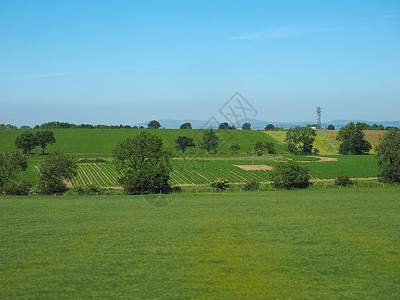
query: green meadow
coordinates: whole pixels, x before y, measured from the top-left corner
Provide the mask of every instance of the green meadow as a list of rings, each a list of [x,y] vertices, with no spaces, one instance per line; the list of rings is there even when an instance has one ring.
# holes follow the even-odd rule
[[[319,298],[396,299],[400,293],[400,200],[400,187],[348,188],[323,190],[185,194],[165,199],[149,199],[138,196],[42,196],[18,197],[0,196],[0,299],[22,298],[26,299],[91,298],[251,298]],[[168,201],[169,205],[163,205],[162,201]]]
[[[56,151],[73,155],[77,157],[111,157],[112,151],[118,142],[128,137],[135,136],[140,133],[141,129],[52,129],[57,143],[47,146],[46,152],[52,152]],[[278,152],[285,152],[285,147],[282,143],[270,136],[260,131],[217,130],[215,130],[220,140],[219,153],[231,153],[230,145],[234,142],[238,143],[241,147],[240,152],[252,152],[252,140],[264,142],[265,141],[274,143],[275,147]],[[160,136],[163,140],[164,146],[175,151],[175,140],[180,136],[187,136],[193,138],[196,145],[198,145],[205,130],[190,129],[192,130],[168,129],[159,129],[157,130],[148,130],[152,133]],[[15,140],[17,136],[24,132],[23,130],[9,130],[7,131],[0,131],[0,151],[6,151],[15,150]],[[36,147],[32,153],[41,154],[41,147]],[[34,133],[37,130],[29,130]]]

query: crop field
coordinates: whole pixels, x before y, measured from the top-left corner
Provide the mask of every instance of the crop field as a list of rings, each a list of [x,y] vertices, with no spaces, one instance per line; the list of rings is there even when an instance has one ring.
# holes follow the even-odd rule
[[[400,187],[346,188],[330,190],[282,191],[237,193],[177,194],[168,206],[157,208],[148,204],[142,196],[45,196],[15,197],[0,195],[0,299],[169,298],[195,298],[218,299],[248,298],[317,299],[347,298],[364,299],[396,299],[400,293],[400,203],[399,199]]]
[[[237,166],[240,165],[252,165],[250,158],[239,160],[221,159],[210,159],[172,160],[173,170],[170,175],[170,184],[176,186],[208,184],[218,178],[225,178],[231,183],[242,183],[252,180],[263,182],[271,181],[270,171],[264,170],[245,170]],[[331,179],[336,178],[339,173],[344,173],[354,178],[368,178],[377,176],[377,165],[375,156],[371,155],[367,156],[334,156],[338,161],[319,162],[319,158],[313,157],[291,156],[287,158],[298,160],[309,169],[312,178],[325,179]],[[120,176],[112,163],[85,163],[78,165],[78,175],[70,181],[71,187],[84,186],[91,184],[104,188],[121,188],[118,179]],[[273,167],[279,162],[272,160],[256,160],[255,165],[265,165]]]
[[[120,175],[112,164],[104,163],[84,163],[78,165],[77,174],[71,181],[70,183],[72,187],[83,186],[87,186],[91,184],[95,185],[102,188],[120,188],[120,184],[118,182]]]

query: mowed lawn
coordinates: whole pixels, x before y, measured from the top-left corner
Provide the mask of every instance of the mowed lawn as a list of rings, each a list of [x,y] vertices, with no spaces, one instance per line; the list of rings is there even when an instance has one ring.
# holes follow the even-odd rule
[[[184,194],[174,197],[157,199],[138,196],[91,196],[84,197],[64,196],[0,197],[0,299],[21,298],[197,298],[328,298],[393,299],[400,296],[400,187],[385,187],[379,188],[348,188],[321,190],[236,193]]]

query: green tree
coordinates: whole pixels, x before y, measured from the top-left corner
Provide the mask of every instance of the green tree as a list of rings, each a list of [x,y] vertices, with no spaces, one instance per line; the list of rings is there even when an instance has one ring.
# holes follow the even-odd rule
[[[378,166],[379,172],[378,176],[381,181],[391,183],[400,183],[400,130],[389,130],[385,134],[376,148],[378,162]]]
[[[114,161],[117,168],[122,174],[120,181],[126,193],[131,194],[142,194],[155,193],[169,189],[168,181],[169,175],[172,169],[170,162],[171,152],[164,148],[162,140],[159,136],[153,135],[144,131],[135,137],[126,139],[118,143],[113,151]]]
[[[158,122],[159,121],[153,120],[149,122],[147,126],[148,129],[159,129],[161,126],[162,125]]]
[[[219,139],[215,132],[211,129],[205,131],[202,137],[202,140],[199,147],[204,150],[208,153],[211,151],[213,151],[216,153],[219,143]]]
[[[269,155],[270,154],[275,154],[276,150],[275,152],[274,144],[271,142],[264,142],[264,149],[266,149]]]
[[[232,125],[231,127],[227,122],[224,122],[220,124],[218,128],[220,130],[227,130],[234,129],[236,128]]]
[[[331,123],[329,126],[328,124],[327,130],[335,130],[335,128]]]
[[[176,149],[181,150],[182,150],[183,154],[187,150],[185,149],[193,147],[192,148],[196,146],[194,142],[193,143],[193,138],[191,138],[184,136],[179,136],[176,140],[176,145],[177,143]]]
[[[305,127],[299,127],[291,128],[286,131],[286,136],[287,148],[289,152],[293,155],[300,154],[312,154],[313,146],[316,136],[316,132],[313,128],[309,125]]]
[[[40,180],[39,185],[39,189],[42,194],[53,194],[62,193],[66,191],[67,187],[64,180],[69,180],[76,176],[77,172],[77,163],[73,158],[68,155],[60,153],[55,152],[48,155],[44,161],[40,163],[38,167]]]
[[[347,155],[348,154],[359,155],[363,154],[367,154],[372,148],[371,144],[364,138],[365,135],[363,131],[362,131],[365,126],[365,123],[356,122],[358,124],[351,122],[339,130],[339,132],[336,138],[341,143],[339,146],[339,153]]]
[[[242,130],[251,130],[251,124],[249,123],[244,123],[242,126]]]
[[[290,161],[277,164],[275,168],[271,173],[271,177],[273,182],[273,186],[276,188],[294,189],[297,188],[307,188],[310,184],[310,180],[309,171],[307,168],[292,160]]]
[[[27,132],[23,133],[16,138],[15,143],[17,149],[22,149],[24,154],[30,154],[30,153],[38,144],[37,136],[30,132],[26,131]]]
[[[255,151],[259,151],[257,150],[263,151],[264,149],[264,143],[260,141],[257,141],[255,144]]]
[[[6,183],[9,180],[15,177],[16,174],[21,171],[25,171],[27,168],[27,159],[24,155],[19,152],[15,151],[16,152],[4,152],[0,153],[0,190],[4,190],[3,189]]]
[[[49,143],[51,145],[56,142],[52,131],[44,130],[45,131],[40,131],[36,132],[36,135],[38,144],[42,149],[42,154],[44,155],[45,148],[46,148]]]
[[[180,125],[180,129],[192,129],[192,124],[189,122],[185,123],[184,123]]]
[[[270,130],[274,130],[275,126],[272,124],[268,124],[265,128],[266,131]]]
[[[235,143],[232,143],[230,147],[233,153],[237,153],[240,149],[241,148],[239,144],[234,142]]]

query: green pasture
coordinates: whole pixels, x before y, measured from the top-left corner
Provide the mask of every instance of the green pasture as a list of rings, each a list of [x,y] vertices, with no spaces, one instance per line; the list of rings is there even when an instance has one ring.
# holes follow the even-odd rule
[[[234,193],[185,194],[165,199],[152,199],[139,196],[49,196],[13,197],[0,195],[0,299],[35,299],[140,298],[203,298],[207,299],[258,298],[315,298],[396,299],[400,293],[400,200],[400,186],[379,188],[347,188],[322,190]]]
[[[139,129],[54,129],[53,131],[56,141],[55,145],[50,145],[46,148],[46,152],[52,152],[56,151],[73,155],[76,157],[87,157],[91,158],[98,157],[112,157],[112,151],[118,142],[128,137],[136,136],[141,130]],[[264,142],[274,142],[277,152],[286,152],[285,147],[282,143],[270,136],[260,131],[217,130],[216,133],[219,137],[220,143],[218,154],[231,153],[230,145],[234,142],[239,144],[241,147],[240,153],[252,152],[252,140]],[[157,130],[149,130],[151,133],[159,135],[163,140],[164,146],[171,149],[178,154],[182,154],[175,149],[176,144],[175,141],[179,136],[187,136],[193,138],[196,145],[198,145],[205,130],[197,129],[186,130],[174,129],[159,129]],[[15,140],[17,136],[24,132],[23,130],[4,130],[0,132],[0,151],[6,151],[15,150]],[[36,147],[32,153],[37,154],[41,154],[41,147]],[[199,152],[199,148],[195,150],[189,149],[188,152]],[[29,130],[33,133],[37,130]]]

